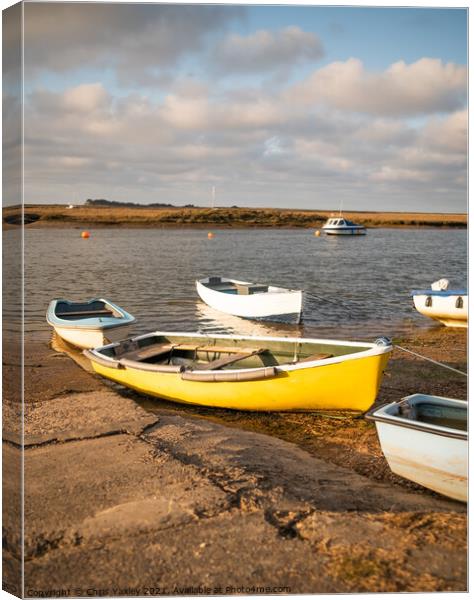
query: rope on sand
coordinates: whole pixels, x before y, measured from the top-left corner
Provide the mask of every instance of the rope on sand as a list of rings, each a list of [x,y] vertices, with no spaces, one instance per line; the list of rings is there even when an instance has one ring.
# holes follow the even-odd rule
[[[393,347],[418,357],[422,359],[444,368],[450,370],[467,377],[467,373],[464,372],[442,363],[407,349],[393,343]]]

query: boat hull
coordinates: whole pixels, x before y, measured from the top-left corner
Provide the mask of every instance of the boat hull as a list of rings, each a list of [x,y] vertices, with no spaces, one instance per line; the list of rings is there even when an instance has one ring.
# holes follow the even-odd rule
[[[392,471],[398,475],[455,500],[467,502],[468,452],[467,431],[454,429],[440,425],[434,425],[421,421],[413,421],[396,415],[396,408],[404,402],[390,404],[374,411],[367,417],[376,422],[377,432],[382,450]],[[458,400],[416,394],[403,400],[415,407],[417,402],[427,402],[440,407],[453,407],[456,411],[461,409],[467,421],[466,402]]]
[[[392,471],[401,476],[448,497],[461,501],[467,502],[467,449],[465,441],[444,438],[441,445],[438,437],[424,432],[402,429],[394,425],[377,423],[377,431],[383,452]],[[415,457],[413,451],[413,447],[418,449]]]
[[[389,357],[389,352],[301,369],[280,371],[273,377],[252,381],[190,381],[182,378],[179,373],[163,373],[149,372],[135,368],[117,368],[109,367],[90,356],[93,368],[99,374],[140,392],[176,402],[218,408],[252,411],[307,411],[324,409],[329,410],[345,410],[366,411],[374,402],[380,385],[383,372]]]
[[[259,320],[281,321],[291,323],[298,323],[301,317],[303,298],[303,292],[298,290],[285,292],[245,295],[228,294],[217,291],[203,285],[200,281],[196,281],[196,288],[200,297],[206,304],[219,311],[239,317]]]
[[[322,227],[322,228],[326,235],[336,235],[351,236],[355,236],[366,235],[366,228],[337,228],[331,229]]]
[[[449,327],[456,327],[467,328],[468,324],[468,296],[458,294],[430,293],[413,294],[413,300],[416,310],[421,314],[437,321]],[[462,299],[461,306],[457,307],[458,298]]]
[[[55,333],[69,343],[82,349],[86,349],[98,347],[112,342],[116,342],[128,337],[131,327],[130,323],[112,328],[104,329],[82,329],[75,327],[66,327],[54,326]]]

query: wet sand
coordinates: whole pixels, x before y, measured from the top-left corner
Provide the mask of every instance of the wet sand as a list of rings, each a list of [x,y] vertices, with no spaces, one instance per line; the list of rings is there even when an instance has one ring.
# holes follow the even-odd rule
[[[45,591],[70,590],[70,595],[87,595],[87,590],[97,590],[96,595],[139,595],[211,593],[314,593],[382,591],[466,591],[466,505],[439,496],[392,474],[382,456],[373,424],[351,413],[295,413],[255,414],[187,407],[147,398],[94,376],[45,339],[28,339],[25,361],[25,591],[31,597]],[[383,403],[420,391],[465,399],[466,379],[397,350],[390,362],[376,403]],[[398,344],[460,369],[466,369],[466,331],[435,327],[416,330]],[[5,578],[11,586],[21,558],[18,552],[18,513],[13,502],[5,508]],[[4,434],[5,463],[13,467],[19,456],[19,434],[10,423],[17,411],[6,404]],[[3,482],[12,493],[16,481],[12,473]]]

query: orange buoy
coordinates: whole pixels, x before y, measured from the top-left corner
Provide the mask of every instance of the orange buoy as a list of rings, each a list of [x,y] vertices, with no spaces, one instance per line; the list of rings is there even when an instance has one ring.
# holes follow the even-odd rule
[[[318,230],[314,232],[314,235],[317,237],[321,236],[320,235],[320,231]]]
[[[84,231],[81,233],[81,237],[84,239],[88,239],[90,237],[90,233],[88,231]]]
[[[215,235],[211,232],[207,232],[209,233],[207,235],[208,239],[212,239],[214,236]]]

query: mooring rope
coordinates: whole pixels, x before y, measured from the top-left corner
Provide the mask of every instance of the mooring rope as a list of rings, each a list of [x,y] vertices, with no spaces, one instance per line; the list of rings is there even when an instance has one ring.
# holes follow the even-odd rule
[[[441,367],[452,371],[467,377],[469,375],[464,372],[449,366],[445,364],[429,358],[413,351],[407,349],[395,344],[392,344],[394,348],[397,348],[403,351]],[[305,291],[305,294],[317,300],[321,300],[328,303],[341,306],[349,311],[351,317],[353,308],[348,305],[347,303],[340,299],[336,301],[329,300],[329,299],[318,295],[311,292]]]
[[[330,304],[337,305],[341,305],[344,307],[349,308],[349,307],[345,302],[340,299],[336,300],[338,301],[333,301],[323,296],[318,295],[313,292],[311,292],[304,290],[304,294],[307,296],[311,297],[316,300],[318,300],[329,303]]]
[[[402,347],[396,344],[393,344],[393,347],[413,355],[444,368],[450,370],[467,377],[467,373],[461,371],[443,363],[439,362],[415,352]]]
[[[309,297],[317,301],[320,301],[337,306],[341,306],[348,311],[350,317],[355,312],[360,311],[360,308],[356,306],[351,306],[344,301],[340,299],[336,301],[331,300],[326,297],[318,295],[313,292],[309,292],[305,290],[304,293],[306,297]]]

